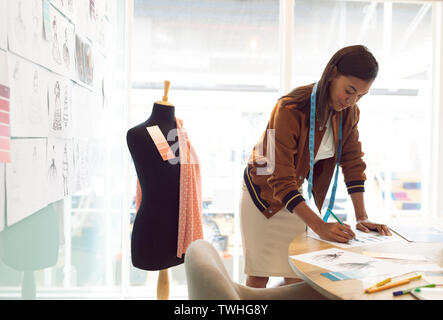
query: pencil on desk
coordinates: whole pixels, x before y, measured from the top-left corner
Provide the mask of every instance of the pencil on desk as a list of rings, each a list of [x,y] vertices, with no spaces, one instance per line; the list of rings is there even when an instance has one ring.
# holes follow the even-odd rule
[[[376,284],[369,287],[370,288],[365,289],[365,292],[368,292],[369,289],[371,289],[382,286],[383,285],[390,282],[392,279],[390,278],[386,278],[388,279],[385,279],[381,281]]]
[[[405,284],[409,283],[410,281],[419,279],[423,276],[422,275],[419,275],[406,279],[394,282],[391,282],[385,285],[383,285],[379,287],[372,287],[365,290],[365,293],[373,293],[388,289],[399,286]]]

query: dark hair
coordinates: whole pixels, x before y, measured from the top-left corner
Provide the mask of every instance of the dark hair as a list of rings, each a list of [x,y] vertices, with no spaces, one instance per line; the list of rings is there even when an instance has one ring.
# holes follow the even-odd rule
[[[355,45],[342,48],[334,54],[326,66],[318,83],[317,92],[317,104],[316,113],[319,121],[324,122],[326,117],[327,106],[329,93],[329,80],[333,74],[335,66],[337,69],[337,74],[348,76],[352,76],[364,80],[372,80],[376,78],[378,73],[378,63],[368,48],[362,45]],[[285,98],[293,98],[286,101],[282,101],[283,106],[294,104],[306,105],[310,99],[314,83],[306,86],[297,87],[287,95],[283,96],[278,100]]]

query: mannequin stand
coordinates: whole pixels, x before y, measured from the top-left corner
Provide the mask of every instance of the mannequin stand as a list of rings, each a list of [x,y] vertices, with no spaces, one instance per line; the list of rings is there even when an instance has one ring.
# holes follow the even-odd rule
[[[170,269],[164,269],[159,271],[158,281],[157,286],[157,299],[160,300],[168,300],[169,298],[169,275],[168,270]]]
[[[36,296],[36,288],[34,271],[30,270],[31,271],[24,271],[23,275],[23,279],[21,292],[23,301],[24,300],[35,300]]]

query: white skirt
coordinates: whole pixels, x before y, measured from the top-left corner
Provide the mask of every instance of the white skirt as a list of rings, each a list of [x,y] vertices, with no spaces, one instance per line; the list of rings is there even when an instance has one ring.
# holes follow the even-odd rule
[[[240,203],[240,224],[245,264],[244,273],[249,276],[299,278],[290,266],[288,252],[289,246],[292,240],[300,234],[305,232],[306,225],[301,218],[294,214],[283,208],[275,214],[269,219],[264,216],[255,205],[243,181]]]

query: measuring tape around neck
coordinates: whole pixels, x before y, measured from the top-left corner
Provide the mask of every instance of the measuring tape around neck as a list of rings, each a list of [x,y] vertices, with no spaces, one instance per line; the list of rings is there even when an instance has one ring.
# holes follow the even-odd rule
[[[310,201],[312,197],[313,180],[314,162],[314,157],[315,135],[315,127],[316,105],[316,95],[318,83],[315,83],[311,96],[310,118],[309,141],[310,163],[310,168],[308,180],[308,196]],[[331,196],[328,208],[329,209],[324,216],[323,221],[327,222],[330,214],[329,210],[332,210],[334,204],[338,178],[339,172],[339,167],[341,155],[342,143],[342,115],[340,112],[339,117],[339,138],[337,150],[337,159],[336,172],[333,187],[331,192]]]

